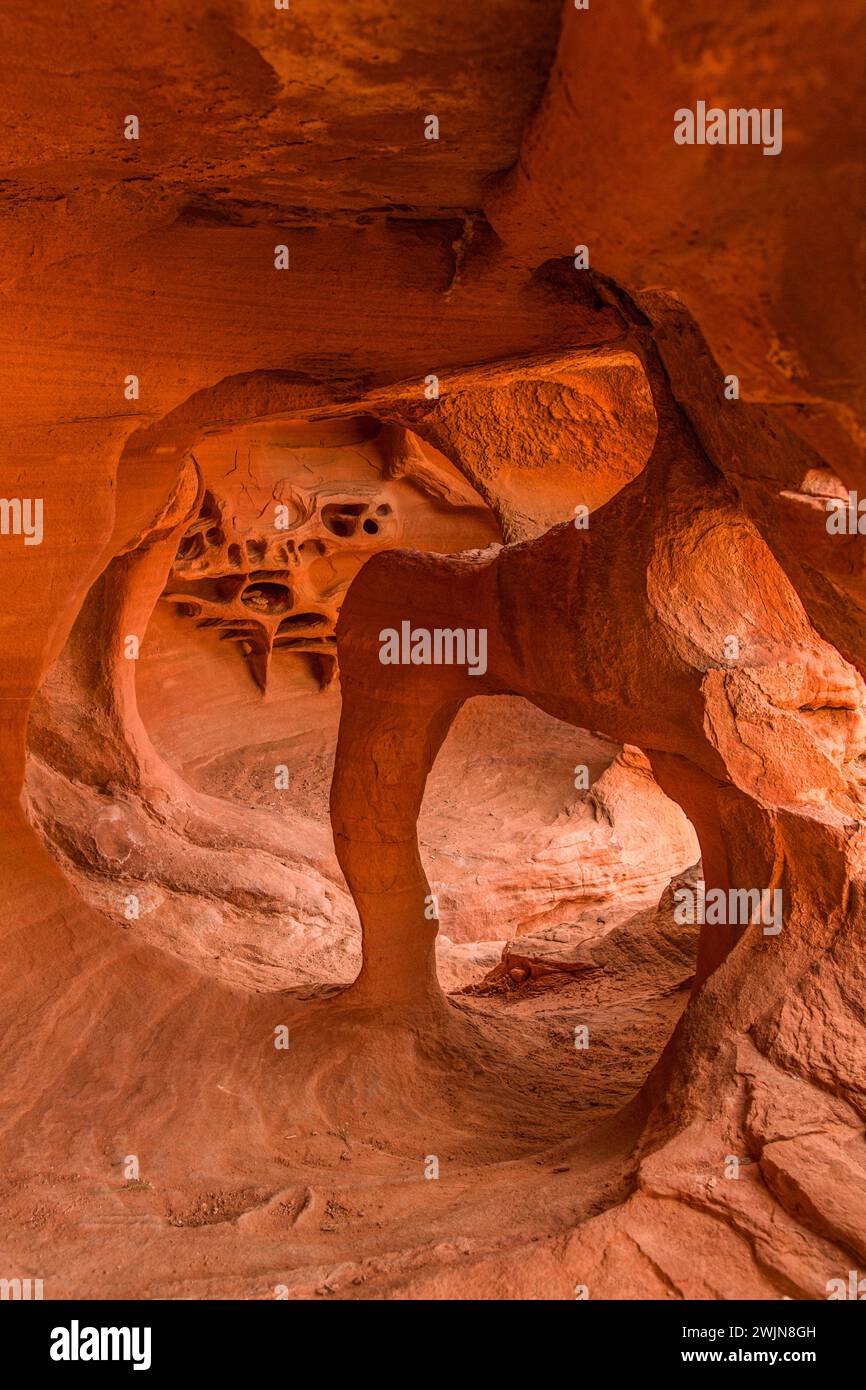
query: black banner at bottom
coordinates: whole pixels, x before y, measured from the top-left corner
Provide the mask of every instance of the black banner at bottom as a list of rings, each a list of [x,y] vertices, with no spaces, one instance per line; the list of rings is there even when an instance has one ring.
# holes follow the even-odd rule
[[[376,1303],[324,1300],[302,1302],[70,1302],[6,1301],[0,1307],[5,1357],[14,1359],[17,1374],[35,1372],[53,1378],[98,1376],[100,1371],[158,1376],[183,1372],[252,1375],[269,1362],[286,1365],[287,1348],[295,1355],[316,1345],[309,1338],[330,1337],[319,1349],[324,1355],[321,1372],[333,1378],[342,1362],[358,1373],[369,1337],[411,1330],[433,1314],[423,1345],[423,1371],[429,1375],[441,1356],[443,1373],[455,1371],[452,1329],[461,1333],[460,1371],[471,1371],[473,1343],[486,1375],[500,1354],[510,1360],[514,1351],[515,1305],[479,1302],[468,1324],[465,1304]],[[803,1365],[825,1377],[859,1361],[863,1323],[859,1309],[842,1306],[844,1301],[798,1302],[542,1302],[517,1341],[542,1333],[592,1338],[591,1356],[610,1370],[668,1371],[675,1368],[762,1366],[771,1370]],[[533,1305],[523,1304],[522,1320]]]

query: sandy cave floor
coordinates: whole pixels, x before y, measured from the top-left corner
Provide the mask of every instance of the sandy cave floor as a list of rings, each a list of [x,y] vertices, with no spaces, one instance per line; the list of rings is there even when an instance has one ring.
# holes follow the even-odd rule
[[[210,1139],[204,1147],[198,1112],[187,1117],[198,1146],[184,1156],[171,1144],[161,1153],[159,1126],[143,1123],[140,1181],[123,1181],[121,1150],[107,1143],[87,1171],[64,1172],[57,1165],[26,1177],[4,1173],[0,1195],[7,1217],[4,1257],[9,1267],[37,1267],[53,1297],[172,1298],[381,1297],[498,1250],[565,1238],[574,1226],[626,1197],[630,1175],[624,1163],[641,1117],[630,1103],[667,1040],[686,1002],[694,938],[664,910],[642,912],[591,945],[598,968],[578,979],[561,974],[503,993],[454,993],[428,1026],[370,1023],[331,990],[293,992],[267,1002],[268,1013],[289,1025],[290,1049],[267,1052],[265,1091],[219,1054],[200,1058],[199,1104],[210,1107]],[[185,1085],[171,1058],[162,1058],[162,1120]],[[574,1048],[575,1025],[589,1026],[590,1049]],[[425,1180],[425,1161],[433,1154],[439,1161],[439,1180]],[[94,1143],[110,1116],[90,1115]],[[273,1112],[255,1098],[271,1090]]]

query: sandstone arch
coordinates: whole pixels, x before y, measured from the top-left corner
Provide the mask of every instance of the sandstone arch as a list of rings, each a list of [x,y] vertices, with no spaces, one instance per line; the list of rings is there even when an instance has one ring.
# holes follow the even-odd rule
[[[659,362],[649,359],[660,433],[645,472],[594,515],[586,532],[564,523],[541,538],[502,550],[441,561],[399,553],[378,558],[352,588],[338,634],[344,667],[344,702],[332,800],[335,842],[365,929],[365,958],[359,988],[373,998],[425,992],[431,987],[433,926],[423,916],[428,890],[413,833],[427,774],[461,702],[480,693],[519,693],[558,717],[644,749],[665,788],[697,825],[708,884],[724,890],[737,885],[737,825],[764,823],[760,887],[777,889],[788,876],[773,827],[775,813],[791,803],[822,805],[841,827],[857,815],[860,802],[852,765],[864,748],[863,682],[814,631],[790,584],[743,512],[734,493],[707,461],[688,423],[677,409]],[[381,665],[379,633],[408,621],[424,629],[487,630],[489,668],[483,675],[448,665]],[[723,960],[737,936],[704,926],[698,981]],[[827,741],[814,716],[820,709],[833,711],[842,739]],[[737,635],[743,657],[731,661],[725,656],[725,633]],[[761,723],[760,759],[748,731]]]

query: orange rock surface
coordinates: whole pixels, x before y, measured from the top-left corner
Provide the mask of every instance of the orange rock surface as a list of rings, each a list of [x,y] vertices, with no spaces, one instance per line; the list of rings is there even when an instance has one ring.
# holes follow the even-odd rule
[[[866,1255],[863,949],[866,932],[866,572],[855,490],[866,489],[862,63],[866,17],[851,3],[593,6],[507,0],[413,8],[380,1],[276,7],[230,0],[217,11],[92,0],[56,18],[12,0],[0,17],[11,72],[3,90],[0,573],[7,597],[0,626],[0,1035],[0,1276],[43,1278],[46,1298],[457,1299],[819,1298]],[[673,115],[698,103],[784,112],[782,147],[676,143]]]

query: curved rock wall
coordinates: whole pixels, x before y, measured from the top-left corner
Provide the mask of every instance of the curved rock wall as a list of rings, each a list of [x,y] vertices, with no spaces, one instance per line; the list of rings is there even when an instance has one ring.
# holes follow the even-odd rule
[[[0,822],[3,1246],[16,1269],[41,1271],[50,1297],[393,1297],[668,1298],[819,1298],[864,1255],[864,632],[864,431],[862,10],[841,0],[617,7],[492,0],[471,7],[297,4],[286,11],[238,0],[199,14],[167,4],[85,3],[63,17],[10,0],[0,19],[11,74],[3,89],[2,400]],[[778,148],[675,140],[676,112],[706,104],[781,113]],[[425,1182],[430,1153],[457,1184]],[[132,1154],[142,1171],[132,1188],[121,1165]]]

